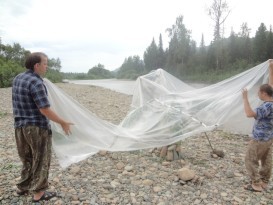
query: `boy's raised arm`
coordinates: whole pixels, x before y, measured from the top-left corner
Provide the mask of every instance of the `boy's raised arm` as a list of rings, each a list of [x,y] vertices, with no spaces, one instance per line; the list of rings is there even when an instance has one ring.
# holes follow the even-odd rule
[[[269,84],[272,88],[273,86],[273,59],[270,59],[269,62]]]

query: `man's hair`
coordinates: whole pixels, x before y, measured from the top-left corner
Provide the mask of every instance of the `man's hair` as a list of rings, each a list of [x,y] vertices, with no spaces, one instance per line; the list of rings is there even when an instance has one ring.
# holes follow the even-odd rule
[[[34,70],[34,65],[38,63],[41,63],[42,57],[48,58],[47,57],[47,55],[41,52],[36,52],[32,53],[28,56],[27,57],[25,63],[25,67],[28,69]]]
[[[260,90],[261,92],[265,92],[268,96],[273,96],[273,88],[268,84],[264,84],[260,86]]]

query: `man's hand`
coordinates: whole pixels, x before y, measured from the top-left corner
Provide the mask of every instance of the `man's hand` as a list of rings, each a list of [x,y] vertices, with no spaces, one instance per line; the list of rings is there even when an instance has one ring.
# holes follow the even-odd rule
[[[71,133],[70,126],[74,124],[70,122],[68,122],[58,116],[50,107],[45,107],[47,108],[43,108],[39,109],[41,113],[49,119],[61,125],[62,128],[66,135],[72,134]]]
[[[61,124],[62,128],[66,135],[68,135],[72,134],[70,127],[71,125],[75,125],[73,123],[69,122],[64,122],[62,123]]]

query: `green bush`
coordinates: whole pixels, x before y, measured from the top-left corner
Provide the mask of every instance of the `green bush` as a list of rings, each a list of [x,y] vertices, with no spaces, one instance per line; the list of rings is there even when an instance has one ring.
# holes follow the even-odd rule
[[[5,61],[2,59],[0,59],[0,87],[2,88],[6,87],[10,87],[12,85],[12,81],[14,77],[25,70],[22,66],[14,62],[10,61]]]
[[[61,82],[62,82],[63,77],[61,72],[57,70],[53,69],[48,69],[48,70],[45,77],[49,79],[50,81],[54,83]]]

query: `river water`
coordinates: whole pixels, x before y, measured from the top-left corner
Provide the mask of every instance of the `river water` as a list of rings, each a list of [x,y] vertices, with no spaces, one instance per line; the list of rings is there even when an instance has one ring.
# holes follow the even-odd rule
[[[69,83],[71,83],[85,85],[92,85],[101,87],[113,90],[117,92],[123,93],[129,95],[133,95],[133,92],[136,85],[136,81],[131,80],[127,80],[109,79],[103,79],[99,80],[69,80]]]
[[[134,90],[136,85],[136,81],[134,80],[128,80],[110,79],[102,79],[98,80],[70,80],[67,82],[71,83],[85,85],[92,85],[101,87],[113,90],[117,92],[118,92],[129,95],[133,95]],[[196,88],[200,88],[205,86],[204,84],[192,83],[190,83],[191,86]]]

